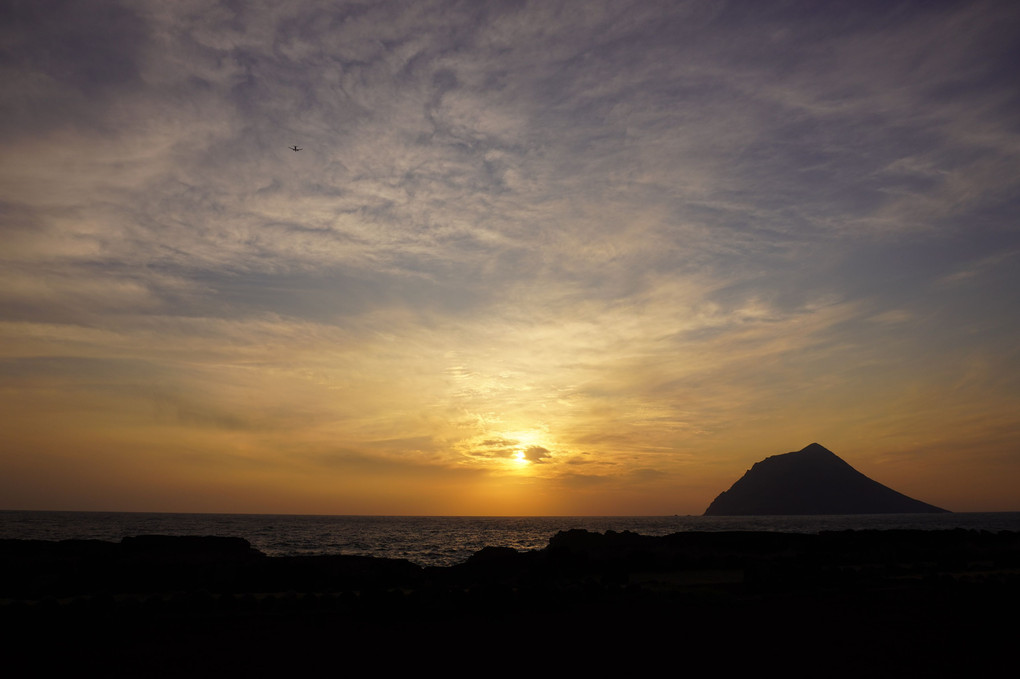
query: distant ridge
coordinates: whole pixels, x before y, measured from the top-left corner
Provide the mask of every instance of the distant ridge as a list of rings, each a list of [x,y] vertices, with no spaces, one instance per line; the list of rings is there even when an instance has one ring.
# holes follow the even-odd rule
[[[819,443],[813,443],[799,451],[771,456],[755,464],[728,490],[721,493],[705,511],[705,516],[857,514],[912,513],[940,513],[948,511],[911,498],[868,478]]]

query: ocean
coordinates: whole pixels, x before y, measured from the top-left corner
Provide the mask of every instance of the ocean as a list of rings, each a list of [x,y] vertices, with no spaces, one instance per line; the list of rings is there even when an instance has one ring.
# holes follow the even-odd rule
[[[960,528],[993,531],[1020,531],[1020,512],[815,516],[708,517],[700,516],[627,517],[420,517],[275,515],[34,511],[0,511],[0,538],[56,540],[87,539],[118,541],[123,537],[148,534],[233,536],[247,539],[254,547],[271,556],[331,554],[350,554],[407,559],[422,566],[446,566],[459,563],[486,546],[504,546],[523,551],[543,548],[556,532],[577,528],[592,531],[630,531],[646,535],[663,535],[686,531],[767,531],[813,533],[830,530],[899,529],[943,530]]]

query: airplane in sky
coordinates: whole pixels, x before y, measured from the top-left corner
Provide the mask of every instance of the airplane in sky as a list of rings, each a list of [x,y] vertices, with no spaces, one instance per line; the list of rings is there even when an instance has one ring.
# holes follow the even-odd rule
[[[298,145],[293,145],[289,147],[291,150],[296,152],[302,150],[302,148],[297,146]]]

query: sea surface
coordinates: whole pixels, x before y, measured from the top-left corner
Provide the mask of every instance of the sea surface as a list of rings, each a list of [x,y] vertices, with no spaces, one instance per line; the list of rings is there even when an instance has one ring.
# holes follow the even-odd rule
[[[960,528],[993,531],[1020,531],[1020,512],[815,516],[701,517],[697,516],[633,517],[411,517],[91,512],[0,511],[0,538],[56,540],[87,539],[118,541],[123,537],[148,534],[233,536],[245,538],[256,548],[269,555],[353,554],[407,559],[420,565],[444,566],[460,563],[485,546],[504,546],[523,551],[544,548],[557,532],[577,528],[600,532],[625,530],[647,535],[663,535],[687,531],[767,531],[813,533],[830,530],[899,529],[939,530]]]

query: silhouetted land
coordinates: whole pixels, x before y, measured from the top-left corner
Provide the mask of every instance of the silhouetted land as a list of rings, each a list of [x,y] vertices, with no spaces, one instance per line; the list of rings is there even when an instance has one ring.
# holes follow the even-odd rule
[[[119,542],[0,540],[0,612],[5,628],[6,663],[23,673],[97,670],[105,676],[301,676],[395,669],[427,674],[430,668],[443,674],[647,671],[710,672],[724,676],[748,671],[827,676],[964,676],[1013,658],[1016,627],[1009,621],[1020,599],[1020,534],[967,531],[843,531],[815,535],[747,532],[681,533],[660,537],[576,530],[558,533],[543,551],[520,553],[507,548],[485,548],[457,567],[420,567],[406,561],[355,556],[266,557],[240,538],[141,536]]]
[[[706,510],[705,516],[818,515],[925,513],[946,513],[947,510],[911,498],[869,478],[818,443],[813,443],[798,451],[768,457],[752,466],[730,489],[721,493]]]

